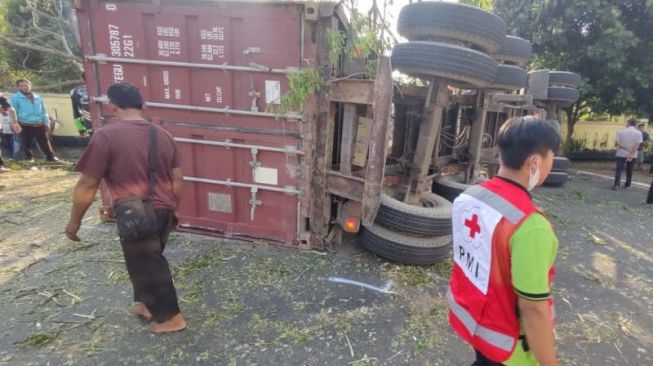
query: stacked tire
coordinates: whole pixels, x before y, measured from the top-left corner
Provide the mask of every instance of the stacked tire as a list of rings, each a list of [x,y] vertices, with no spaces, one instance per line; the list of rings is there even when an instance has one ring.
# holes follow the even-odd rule
[[[524,68],[528,63],[532,56],[532,46],[531,42],[522,38],[509,35],[505,36],[500,47],[493,55],[494,59],[499,63],[497,69],[497,74],[494,81],[486,89],[506,91],[517,91],[527,86],[528,78],[528,73]]]
[[[396,186],[386,188],[386,192],[381,197],[381,205],[374,224],[363,228],[362,233],[362,244],[365,248],[381,257],[400,263],[418,265],[430,265],[450,257],[451,239],[451,216],[452,204],[444,198],[429,192],[423,193],[416,204],[409,204],[402,201],[405,195],[405,188]]]
[[[544,182],[544,185],[549,186],[558,187],[563,185],[570,179],[567,172],[570,167],[570,161],[566,157],[562,157],[556,156],[554,159],[552,170]]]
[[[426,80],[438,79],[451,86],[472,89],[486,87],[496,80],[498,63],[492,56],[502,46],[506,33],[506,23],[499,17],[475,7],[455,3],[439,2],[418,2],[406,6],[401,10],[398,20],[398,33],[410,41],[394,46],[391,58],[393,69],[414,77]],[[430,192],[422,193],[416,205],[403,202],[406,191],[395,187],[390,187],[382,197],[380,209],[374,224],[363,228],[362,243],[364,247],[382,257],[405,264],[429,265],[449,257],[451,245],[451,201]]]
[[[454,175],[445,175],[441,176],[435,179],[433,186],[433,191],[439,195],[452,202],[462,193],[469,188],[476,184],[480,183],[485,180],[481,178],[471,184],[465,183],[465,178],[464,174],[458,174]]]
[[[552,104],[561,108],[565,108],[570,106],[578,100],[580,95],[578,89],[577,89],[581,82],[581,76],[576,73],[564,71],[549,71],[547,98],[545,99],[538,99],[536,102]]]
[[[579,91],[577,89],[581,82],[581,76],[576,73],[564,71],[548,71],[548,83],[547,98],[544,100],[538,100],[538,102],[556,106],[560,108],[565,108],[570,106],[579,99]],[[558,156],[554,158],[553,169],[543,184],[549,186],[562,186],[569,180],[568,171],[571,162],[565,157]]]

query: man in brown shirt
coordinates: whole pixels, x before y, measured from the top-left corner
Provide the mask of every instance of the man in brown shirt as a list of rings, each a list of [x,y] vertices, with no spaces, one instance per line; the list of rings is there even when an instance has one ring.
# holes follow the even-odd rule
[[[118,120],[96,131],[76,167],[82,174],[74,190],[71,218],[66,228],[66,234],[72,241],[79,241],[77,234],[83,217],[95,196],[99,183],[103,178],[113,203],[128,196],[147,196],[149,191],[148,180],[148,157],[151,123],[142,118],[143,100],[137,88],[128,84],[114,84],[108,88],[109,108]],[[135,303],[131,308],[134,313],[153,321],[149,328],[156,333],[178,331],[186,328],[186,323],[180,312],[176,293],[168,263],[163,253],[170,231],[176,224],[176,210],[180,198],[182,182],[181,162],[173,138],[159,126],[155,126],[158,133],[156,168],[156,180],[153,201],[159,226],[158,234],[136,239],[120,238],[128,272],[133,286]]]

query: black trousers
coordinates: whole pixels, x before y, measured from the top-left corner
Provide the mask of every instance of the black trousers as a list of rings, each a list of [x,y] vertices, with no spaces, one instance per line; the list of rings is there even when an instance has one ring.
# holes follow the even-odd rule
[[[626,171],[626,181],[623,187],[630,187],[631,185],[633,172],[635,163],[634,159],[630,161],[625,161],[628,159],[620,157],[617,157],[617,163],[616,167],[615,176],[614,186],[618,187],[620,186],[621,176],[625,165]]]
[[[143,302],[151,312],[156,322],[165,322],[180,312],[176,290],[174,286],[168,262],[163,254],[169,235],[175,224],[174,214],[172,210],[162,209],[157,209],[156,214],[159,224],[159,233],[139,239],[128,240],[121,238],[121,243],[128,273],[133,286],[134,294],[134,301]]]
[[[22,132],[21,131],[22,142],[25,154],[25,159],[30,160],[34,157],[31,148],[34,140],[36,140],[44,154],[46,155],[47,160],[54,160],[55,154],[47,134],[48,134],[47,126],[43,125],[31,125],[21,124]]]
[[[650,188],[648,192],[647,200],[647,204],[653,204],[653,180],[650,187]]]
[[[481,353],[479,351],[475,350],[476,354],[476,361],[470,366],[503,366],[503,364],[494,362],[495,361],[490,360]]]

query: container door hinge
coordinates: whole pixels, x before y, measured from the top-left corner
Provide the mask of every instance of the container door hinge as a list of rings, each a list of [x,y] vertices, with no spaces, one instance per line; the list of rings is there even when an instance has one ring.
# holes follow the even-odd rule
[[[251,167],[252,171],[252,181],[256,182],[256,171],[261,165],[261,164],[257,159],[258,153],[258,149],[254,146],[251,150],[252,160],[248,163]]]
[[[250,190],[251,194],[251,198],[249,201],[250,206],[251,204],[250,217],[251,221],[254,221],[256,207],[262,205],[262,201],[257,199],[257,195],[258,189],[257,187],[251,187]]]
[[[251,84],[250,89],[248,93],[248,95],[252,100],[251,106],[250,109],[251,112],[258,112],[259,110],[257,105],[258,99],[260,96],[260,92],[256,91],[254,84],[254,79],[252,76],[251,80]]]

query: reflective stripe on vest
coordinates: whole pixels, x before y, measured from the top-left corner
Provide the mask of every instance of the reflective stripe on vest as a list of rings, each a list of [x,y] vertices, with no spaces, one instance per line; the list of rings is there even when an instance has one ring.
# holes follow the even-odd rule
[[[467,189],[464,193],[479,200],[480,201],[488,205],[496,210],[509,221],[514,225],[520,222],[524,218],[525,214],[511,203],[495,193],[479,185]]]
[[[447,292],[447,297],[450,311],[457,317],[471,335],[480,338],[491,345],[507,352],[511,352],[514,348],[516,339],[510,336],[491,330],[480,325],[474,319],[471,314],[456,302],[449,288]]]

